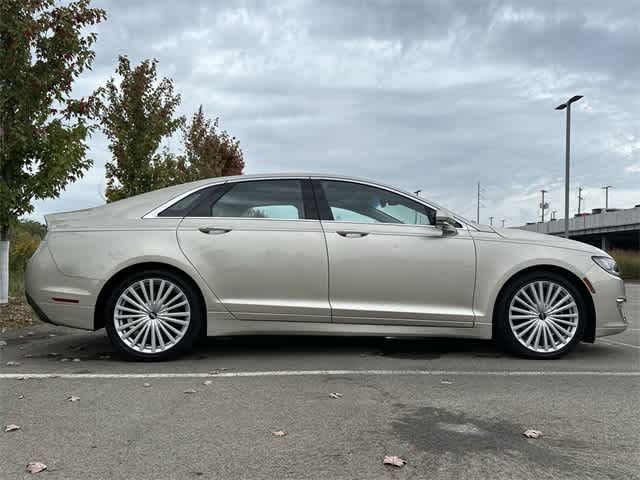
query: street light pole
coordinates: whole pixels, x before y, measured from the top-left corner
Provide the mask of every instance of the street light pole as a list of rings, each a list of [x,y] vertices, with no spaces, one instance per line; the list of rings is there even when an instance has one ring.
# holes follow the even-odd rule
[[[582,200],[584,199],[582,196],[582,192],[583,188],[581,187],[579,187],[578,204],[578,212],[579,216],[581,214]]]
[[[544,223],[545,219],[545,211],[546,207],[545,202],[545,193],[547,193],[547,191],[543,189],[541,191],[542,196],[541,203],[540,205],[542,210],[541,219],[542,223]]]
[[[571,110],[571,104],[581,99],[584,96],[578,95],[572,97],[565,103],[557,106],[555,110],[566,110],[566,134],[565,157],[565,207],[564,230],[564,236],[568,238],[569,236],[569,201],[570,179],[570,132]]]
[[[607,185],[602,187],[605,191],[605,211],[608,210],[608,193],[610,188],[612,188],[612,186],[611,185]]]

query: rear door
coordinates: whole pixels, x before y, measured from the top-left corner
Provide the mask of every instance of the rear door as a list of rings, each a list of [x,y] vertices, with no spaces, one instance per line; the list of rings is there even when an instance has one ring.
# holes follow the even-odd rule
[[[179,225],[177,235],[182,250],[218,297],[234,316],[242,320],[331,322],[328,298],[328,263],[325,242],[320,222],[317,215],[309,180],[288,178],[284,179],[239,181],[227,184],[223,191],[204,199]]]
[[[343,323],[461,327],[473,327],[474,317],[472,306],[475,282],[475,250],[473,241],[466,228],[458,228],[455,235],[443,235],[442,230],[434,225],[435,211],[405,196],[375,186],[345,181],[318,179],[313,182],[326,239],[329,258],[329,294],[334,323]]]

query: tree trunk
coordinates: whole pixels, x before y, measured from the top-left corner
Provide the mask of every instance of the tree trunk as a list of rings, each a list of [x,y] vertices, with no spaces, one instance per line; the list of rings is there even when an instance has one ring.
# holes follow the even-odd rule
[[[9,227],[4,225],[0,227],[0,304],[4,304],[8,303],[9,279]]]

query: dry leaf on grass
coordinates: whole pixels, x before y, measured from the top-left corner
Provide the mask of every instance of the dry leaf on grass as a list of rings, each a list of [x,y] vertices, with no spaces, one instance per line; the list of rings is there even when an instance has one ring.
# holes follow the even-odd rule
[[[5,426],[5,432],[10,432],[20,430],[21,428],[20,426],[13,424],[9,424]]]
[[[397,456],[385,456],[383,462],[383,464],[387,465],[391,465],[397,467],[402,467],[406,464],[405,460]]]
[[[537,430],[529,429],[524,432],[523,433],[524,436],[528,438],[532,438],[534,439],[538,438],[542,436],[542,432]]]
[[[335,399],[339,399],[343,397],[343,394],[341,393],[336,392],[332,392],[329,394],[330,398]]]
[[[273,431],[272,434],[273,436],[278,437],[282,437],[286,436],[286,432],[281,430],[277,431]]]
[[[33,474],[41,472],[47,469],[47,465],[43,463],[39,462],[29,462],[26,467],[26,471],[31,474]]]

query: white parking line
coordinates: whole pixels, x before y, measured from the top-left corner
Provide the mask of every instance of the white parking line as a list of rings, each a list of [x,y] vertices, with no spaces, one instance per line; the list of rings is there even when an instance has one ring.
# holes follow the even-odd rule
[[[637,349],[640,349],[640,346],[631,344],[629,344],[622,342],[609,339],[599,339],[596,341],[614,345],[618,345],[625,346]]]
[[[0,373],[0,379],[52,379],[56,378],[71,379],[123,379],[172,378],[216,378],[297,376],[331,376],[354,375],[403,376],[417,375],[422,376],[484,376],[507,377],[532,376],[611,376],[634,377],[640,376],[640,372],[627,371],[483,371],[445,370],[284,370],[280,371],[249,371],[245,372],[197,373]]]

